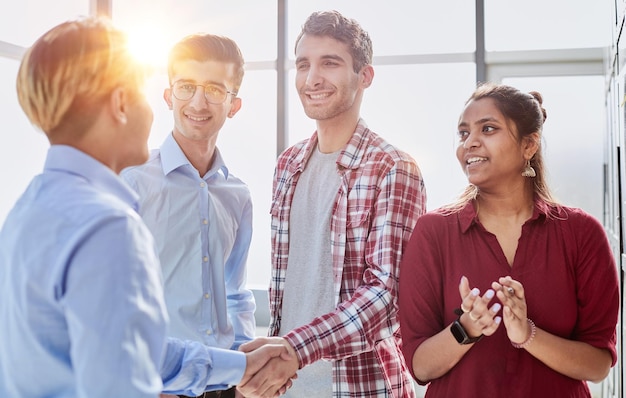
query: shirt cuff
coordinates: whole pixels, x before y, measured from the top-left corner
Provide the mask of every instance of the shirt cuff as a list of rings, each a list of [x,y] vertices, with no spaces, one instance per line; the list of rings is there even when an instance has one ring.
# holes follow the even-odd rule
[[[211,349],[211,353],[213,368],[209,379],[208,390],[215,390],[213,387],[222,386],[225,384],[230,386],[237,385],[241,380],[245,372],[247,361],[245,353],[233,350],[217,349]]]

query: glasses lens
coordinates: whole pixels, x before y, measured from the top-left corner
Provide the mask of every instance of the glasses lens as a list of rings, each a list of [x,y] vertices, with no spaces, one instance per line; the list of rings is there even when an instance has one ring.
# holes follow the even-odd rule
[[[202,86],[187,82],[178,81],[173,84],[173,93],[176,98],[183,101],[191,99],[194,95],[197,88]],[[212,85],[207,85],[203,87],[205,96],[208,102],[215,104],[221,104],[226,100],[228,93],[225,89],[220,86]]]
[[[188,100],[192,98],[195,92],[197,86],[193,84],[189,83],[181,82],[176,82],[173,86],[173,93],[176,98],[183,101]]]
[[[206,98],[210,103],[219,104],[223,103],[226,99],[227,93],[222,87],[213,85],[208,85],[204,87],[205,93]]]

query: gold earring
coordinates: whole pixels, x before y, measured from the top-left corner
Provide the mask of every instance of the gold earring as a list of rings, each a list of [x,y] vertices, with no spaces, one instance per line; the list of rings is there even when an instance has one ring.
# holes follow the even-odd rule
[[[536,177],[536,172],[530,163],[530,159],[529,161],[528,159],[525,167],[521,174],[522,176],[532,178]]]

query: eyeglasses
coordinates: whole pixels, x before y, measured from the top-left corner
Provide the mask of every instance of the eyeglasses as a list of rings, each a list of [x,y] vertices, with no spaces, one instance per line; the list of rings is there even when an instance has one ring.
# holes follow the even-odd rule
[[[220,86],[211,84],[205,85],[194,84],[186,81],[176,81],[171,86],[174,97],[182,101],[190,100],[195,94],[197,87],[203,87],[205,97],[208,102],[214,104],[220,104],[224,103],[229,93],[230,95],[236,96],[236,92],[229,91]]]

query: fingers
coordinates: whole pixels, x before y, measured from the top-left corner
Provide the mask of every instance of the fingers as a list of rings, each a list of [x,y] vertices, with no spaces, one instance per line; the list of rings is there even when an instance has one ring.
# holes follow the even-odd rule
[[[289,343],[284,339],[280,337],[260,337],[240,345],[239,351],[246,352],[251,352],[265,345],[284,345],[287,350],[280,353],[282,359],[287,360],[291,360],[295,353],[295,352]]]
[[[497,329],[501,323],[502,319],[501,317],[497,315],[502,307],[500,303],[495,303],[489,310],[489,314],[490,316],[486,319],[490,319],[490,321],[486,323],[483,328],[482,333],[483,334],[488,336],[493,334]]]
[[[527,320],[527,306],[525,296],[525,291],[523,286],[519,281],[515,280],[509,276],[498,278],[498,282],[493,282],[492,286],[497,292],[497,296],[503,305],[502,318],[506,329],[507,335],[512,342],[525,341],[529,333],[529,328]]]
[[[463,298],[467,296],[470,292],[469,282],[467,278],[468,277],[462,276],[459,286],[459,291],[461,298]]]
[[[496,293],[493,289],[488,289],[482,297],[478,288],[473,288],[469,293],[462,301],[462,310],[468,310],[461,317],[461,322],[468,332],[472,335],[491,335],[497,330],[502,320],[500,316],[497,316],[503,306],[498,302],[490,305]],[[469,302],[472,308],[463,308],[467,306]]]
[[[504,298],[517,298],[524,299],[524,291],[523,286],[520,282],[513,279],[509,276],[504,277],[500,277],[497,282],[492,282],[492,288],[497,291],[502,292]]]
[[[246,369],[245,381],[242,379],[237,388],[242,394],[248,397],[272,397],[277,396],[283,390],[291,386],[290,378],[294,377],[298,366],[297,362],[284,361],[279,357],[274,357],[259,369],[254,369],[255,373],[249,376],[249,368]]]
[[[524,288],[522,284],[510,276],[500,277],[497,282],[492,282],[491,287],[481,297],[479,288],[470,289],[468,278],[462,276],[459,286],[459,291],[461,298],[462,322],[467,331],[475,335],[481,333],[488,336],[494,333],[503,322],[511,341],[521,341],[528,334],[527,311]],[[495,296],[501,302],[490,305]],[[503,315],[498,316],[501,310]]]
[[[478,297],[479,291],[478,289],[473,289],[470,295],[473,296],[475,295],[471,309],[468,313],[468,315],[472,321],[479,321],[484,315],[489,316],[488,311],[488,305],[495,295],[495,291],[489,288],[482,297]],[[492,316],[489,317],[492,318]]]
[[[239,351],[245,352],[249,352],[253,351],[262,346],[266,344],[268,344],[270,339],[266,337],[259,337],[251,341],[241,344],[239,348]]]
[[[283,354],[286,354],[288,358],[292,358],[286,347],[281,344],[267,344],[246,354],[246,369],[243,377],[239,385],[244,385],[260,370],[272,359],[278,357],[283,360]]]
[[[241,393],[247,397],[274,397],[285,392],[291,385],[291,379],[296,377],[296,372],[299,367],[299,362],[295,351],[285,339],[280,337],[270,337],[266,338],[259,338],[247,344],[244,350],[259,346],[255,350],[246,353],[247,363],[246,369],[244,375],[237,388]]]
[[[473,305],[474,301],[479,294],[480,294],[480,290],[476,288],[470,290],[469,282],[466,276],[462,276],[459,286],[459,292],[461,299],[461,306],[460,304],[461,310],[465,313],[471,312]]]
[[[493,334],[497,329],[501,323],[502,319],[498,314],[502,307],[500,303],[494,303],[490,308],[486,308],[477,315],[475,314],[476,310],[475,309],[465,315],[469,318],[469,322],[462,323],[467,330],[473,332],[474,335],[482,334],[488,336]]]
[[[526,305],[525,294],[523,286],[521,283],[513,279],[509,276],[498,278],[498,282],[493,282],[492,286],[497,292],[498,298],[506,308],[512,309],[512,315],[516,316],[524,320],[526,319]]]
[[[291,388],[293,382],[291,381],[296,378],[297,378],[297,374],[296,377],[288,379],[286,383],[279,389],[278,394],[281,395],[285,394],[288,389]]]

